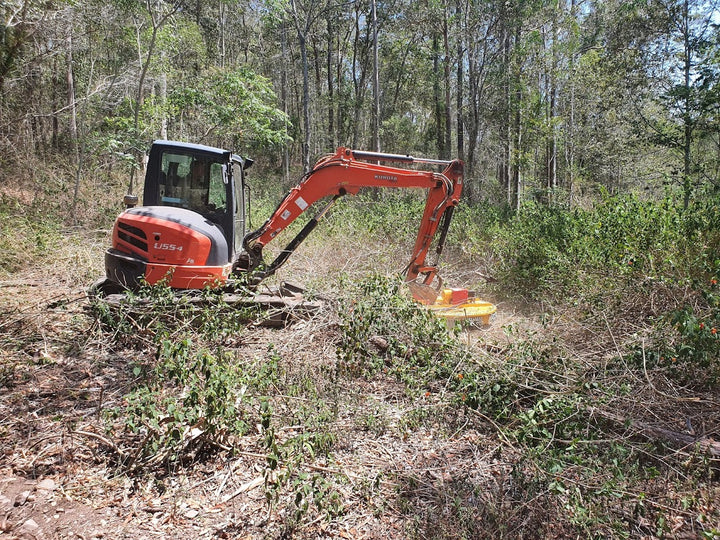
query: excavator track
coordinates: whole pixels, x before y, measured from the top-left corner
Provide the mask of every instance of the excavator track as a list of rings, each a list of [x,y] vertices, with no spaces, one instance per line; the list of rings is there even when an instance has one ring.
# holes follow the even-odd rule
[[[280,327],[301,320],[306,320],[318,315],[323,311],[326,301],[322,299],[308,299],[301,287],[283,282],[279,287],[263,287],[263,291],[229,291],[205,293],[201,291],[187,290],[174,291],[173,301],[178,306],[202,309],[209,306],[248,309],[250,321],[262,326]],[[134,294],[130,295],[125,292],[113,292],[109,294],[99,294],[90,290],[89,295],[92,299],[102,302],[112,310],[127,310],[139,313],[153,310],[156,303],[155,299]]]

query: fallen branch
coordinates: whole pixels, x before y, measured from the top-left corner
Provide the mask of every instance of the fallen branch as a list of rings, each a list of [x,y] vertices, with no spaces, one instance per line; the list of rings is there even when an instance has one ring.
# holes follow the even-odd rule
[[[265,480],[262,476],[254,479],[240,486],[237,490],[230,494],[226,496],[222,499],[220,504],[224,504],[228,502],[239,495],[247,491],[249,491],[263,484]]]
[[[88,438],[98,441],[109,448],[116,453],[121,461],[125,460],[127,456],[114,442],[107,438],[101,435],[94,432],[78,430],[74,430],[69,433],[72,435],[82,436]]]
[[[662,440],[670,443],[676,446],[686,447],[695,446],[700,450],[710,455],[714,458],[720,458],[720,443],[708,437],[699,437],[652,425],[639,421],[624,417],[615,413],[595,408],[590,408],[589,412],[591,417],[595,416],[635,430],[640,434],[648,438]]]

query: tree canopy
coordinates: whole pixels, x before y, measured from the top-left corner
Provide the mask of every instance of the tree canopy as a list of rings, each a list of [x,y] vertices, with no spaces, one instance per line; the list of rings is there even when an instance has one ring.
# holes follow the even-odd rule
[[[688,206],[700,192],[716,191],[720,180],[720,137],[718,122],[720,56],[717,2],[684,0],[596,1],[432,1],[420,2],[363,0],[341,4],[334,2],[216,0],[207,2],[153,0],[69,1],[9,0],[0,9],[0,146],[8,164],[32,156],[71,156],[79,183],[97,163],[136,162],[153,138],[164,137],[229,147],[284,170],[303,168],[338,145],[465,160],[469,196],[516,207],[525,199],[580,204],[602,188],[611,192],[633,190],[655,193],[677,188]]]

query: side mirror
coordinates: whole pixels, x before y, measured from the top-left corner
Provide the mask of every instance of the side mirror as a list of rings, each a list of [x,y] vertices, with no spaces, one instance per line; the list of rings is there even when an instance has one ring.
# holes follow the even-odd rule
[[[138,197],[135,195],[130,194],[126,194],[123,198],[123,204],[124,204],[126,208],[131,208],[135,207],[138,203]]]

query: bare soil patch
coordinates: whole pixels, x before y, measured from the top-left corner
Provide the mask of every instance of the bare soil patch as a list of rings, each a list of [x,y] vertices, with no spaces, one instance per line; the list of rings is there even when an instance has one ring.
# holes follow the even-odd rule
[[[129,383],[128,365],[153,351],[114,348],[89,314],[82,288],[59,283],[51,276],[34,275],[26,280],[12,279],[0,283],[1,378],[0,507],[1,531],[10,538],[37,539],[64,538],[404,538],[411,531],[431,533],[460,513],[465,520],[483,519],[485,497],[506,497],[510,456],[480,421],[429,397],[408,397],[399,383],[385,379],[373,381],[338,379],[334,388],[324,387],[338,411],[330,429],[336,441],[330,454],[302,460],[303,474],[314,475],[339,500],[339,511],[319,510],[313,505],[297,520],[293,520],[292,486],[280,489],[274,508],[269,507],[265,470],[268,463],[260,429],[253,430],[235,443],[236,451],[197,457],[196,461],[129,476],[113,460],[113,443],[103,431],[102,411],[121,404]],[[244,355],[261,355],[272,346],[288,372],[323,378],[335,361],[335,322],[330,311],[316,320],[299,322],[284,328],[247,327],[235,350]],[[285,440],[303,431],[304,425],[282,426],[277,436]]]

